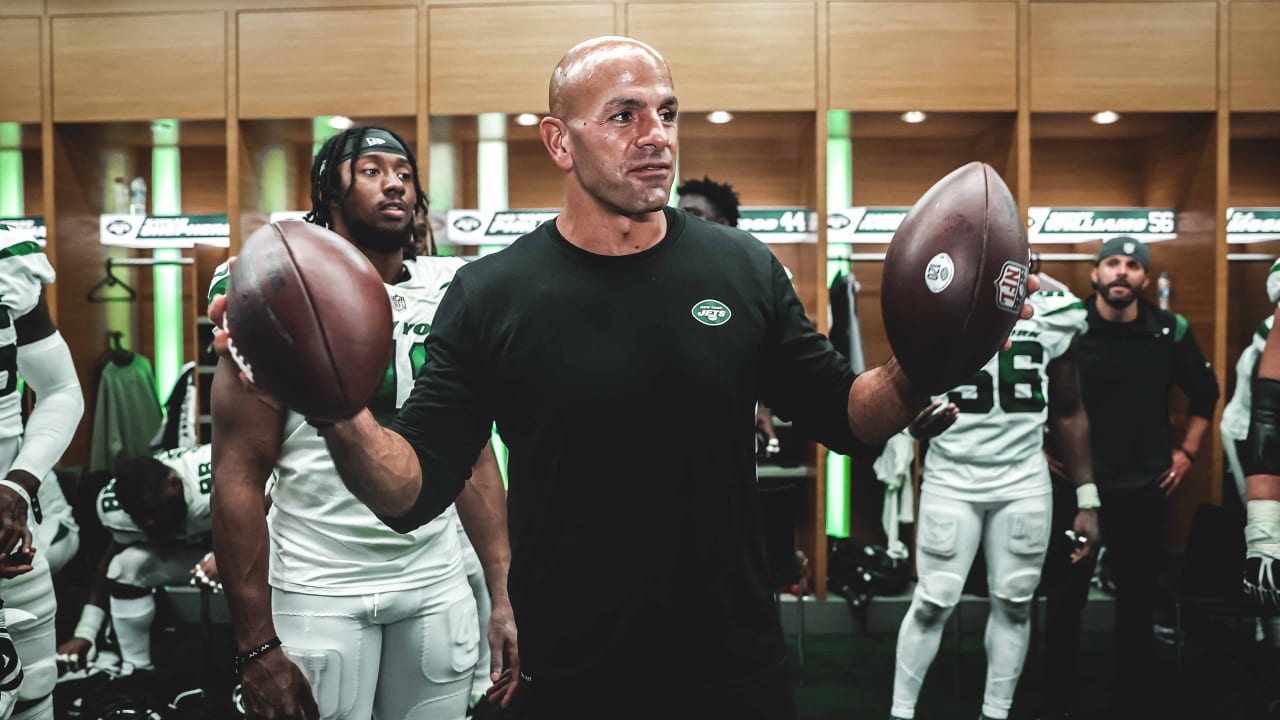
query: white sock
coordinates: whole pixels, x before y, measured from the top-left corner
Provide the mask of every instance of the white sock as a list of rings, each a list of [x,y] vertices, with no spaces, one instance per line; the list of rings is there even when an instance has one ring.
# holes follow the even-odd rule
[[[1246,550],[1246,557],[1258,557],[1267,556],[1280,559],[1280,500],[1247,500],[1247,520],[1245,528]]]
[[[151,630],[156,611],[155,595],[149,594],[142,597],[125,599],[110,597],[110,611],[120,650],[122,663],[129,663],[136,669],[152,669],[151,646]]]

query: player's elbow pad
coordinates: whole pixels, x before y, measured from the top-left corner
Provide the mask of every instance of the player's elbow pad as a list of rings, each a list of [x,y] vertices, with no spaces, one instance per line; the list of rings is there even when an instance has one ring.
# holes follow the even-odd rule
[[[1256,378],[1252,384],[1252,400],[1251,419],[1245,449],[1245,455],[1240,459],[1245,476],[1262,475],[1280,475],[1280,429],[1278,429],[1277,417],[1280,413],[1280,381],[1267,378]]]
[[[12,469],[24,470],[41,479],[58,460],[70,442],[84,410],[84,400],[69,349],[61,335],[55,331],[52,335],[17,348],[18,372],[36,393],[36,404],[25,429],[20,452],[12,464]]]

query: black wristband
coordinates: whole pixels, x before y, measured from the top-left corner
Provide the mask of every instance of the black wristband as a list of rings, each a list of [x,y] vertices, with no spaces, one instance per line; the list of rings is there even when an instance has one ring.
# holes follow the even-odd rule
[[[244,667],[251,662],[270,651],[281,646],[281,641],[277,636],[270,639],[261,645],[246,652],[236,656],[234,660],[234,671],[237,678],[242,677]]]
[[[1195,455],[1187,450],[1183,446],[1179,446],[1175,449],[1185,455],[1188,459],[1188,460],[1194,463],[1195,459]]]

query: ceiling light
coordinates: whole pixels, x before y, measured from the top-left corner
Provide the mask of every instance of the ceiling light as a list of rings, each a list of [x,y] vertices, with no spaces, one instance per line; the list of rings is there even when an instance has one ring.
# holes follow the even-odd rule
[[[340,115],[331,117],[328,121],[329,127],[341,131],[349,129],[353,126],[353,122],[350,117]]]
[[[927,116],[923,111],[909,111],[901,114],[901,120],[906,123],[915,124],[923,122],[926,120]]]
[[[1102,111],[1091,116],[1091,121],[1097,124],[1104,125],[1115,123],[1120,119],[1120,115],[1112,111]]]
[[[514,118],[515,124],[522,126],[533,126],[539,123],[539,119],[537,115],[530,113],[521,113]]]
[[[726,111],[718,111],[720,110],[711,112],[707,116],[708,122],[715,124],[724,124],[730,122],[733,118],[732,114]]]

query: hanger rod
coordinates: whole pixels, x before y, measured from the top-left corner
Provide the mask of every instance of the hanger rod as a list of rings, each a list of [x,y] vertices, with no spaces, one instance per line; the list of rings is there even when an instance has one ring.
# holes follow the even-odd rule
[[[115,266],[150,266],[173,265],[192,265],[195,261],[191,258],[169,259],[141,258],[124,258],[118,259],[112,258],[108,258],[107,263],[108,268]]]

